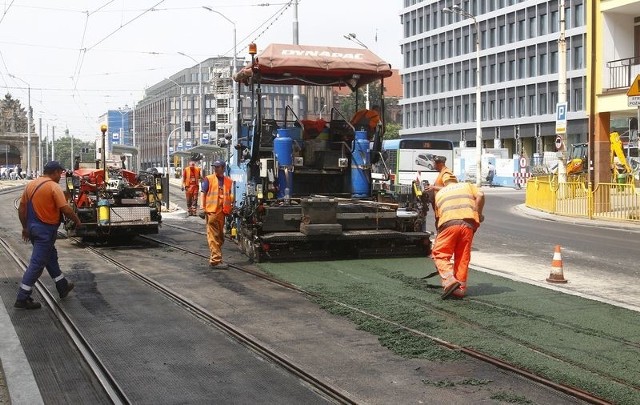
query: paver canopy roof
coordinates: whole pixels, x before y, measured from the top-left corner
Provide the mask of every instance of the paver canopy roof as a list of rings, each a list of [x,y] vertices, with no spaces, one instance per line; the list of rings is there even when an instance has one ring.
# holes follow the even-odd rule
[[[368,49],[284,44],[271,44],[257,55],[252,65],[244,67],[233,79],[248,85],[252,77],[257,82],[265,84],[348,86],[353,89],[392,75],[391,66]]]

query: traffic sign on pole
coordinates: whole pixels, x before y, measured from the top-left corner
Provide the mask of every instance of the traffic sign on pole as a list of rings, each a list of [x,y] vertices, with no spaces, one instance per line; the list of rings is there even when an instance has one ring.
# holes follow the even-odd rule
[[[567,113],[568,105],[567,101],[562,103],[557,103],[556,108],[556,134],[566,134],[567,118]]]
[[[559,134],[555,139],[555,146],[557,150],[560,150],[562,146],[563,141],[561,136]]]

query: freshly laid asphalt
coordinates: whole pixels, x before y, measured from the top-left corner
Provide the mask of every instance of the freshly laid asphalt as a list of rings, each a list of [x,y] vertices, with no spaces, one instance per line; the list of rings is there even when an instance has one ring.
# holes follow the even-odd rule
[[[640,288],[634,292],[630,292],[628,288],[635,288],[636,283],[622,283],[615,285],[608,280],[602,279],[594,279],[593,275],[572,274],[570,282],[566,284],[550,284],[541,279],[538,271],[529,273],[524,269],[520,267],[516,271],[512,270],[513,266],[504,266],[499,263],[488,261],[481,258],[477,261],[472,257],[471,267],[476,270],[551,289],[564,293],[571,294],[640,312],[640,304],[619,301],[613,298],[623,296],[616,290],[624,287],[626,297],[635,296],[640,298]],[[35,378],[5,306],[0,304],[0,366],[0,391],[2,390],[2,378],[4,378],[11,404],[39,404],[44,402],[37,385]],[[625,223],[562,217],[545,213],[521,205],[515,208],[519,214],[546,220],[559,221],[593,227],[605,227],[637,231],[640,232],[640,225]],[[0,181],[0,188],[25,184],[12,181]],[[166,216],[185,215],[181,210]],[[593,285],[598,285],[597,294],[594,293]],[[0,392],[0,404],[3,398]]]

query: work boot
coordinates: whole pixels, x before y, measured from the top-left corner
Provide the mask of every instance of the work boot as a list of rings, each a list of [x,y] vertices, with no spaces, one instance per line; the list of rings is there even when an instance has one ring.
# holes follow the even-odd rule
[[[461,283],[456,281],[445,288],[441,296],[441,297],[443,300],[447,298],[457,289],[461,286]]]
[[[66,279],[63,279],[56,283],[56,287],[59,293],[60,300],[66,297],[69,293],[75,287],[74,283],[70,282]]]
[[[20,309],[28,309],[28,310],[41,308],[41,304],[40,303],[35,301],[31,298],[27,298],[26,300],[18,300],[14,303],[14,307]]]

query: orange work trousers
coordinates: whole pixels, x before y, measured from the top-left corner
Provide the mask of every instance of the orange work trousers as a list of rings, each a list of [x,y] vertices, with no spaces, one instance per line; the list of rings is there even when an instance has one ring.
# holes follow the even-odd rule
[[[195,214],[197,210],[198,195],[199,189],[198,185],[193,186],[193,185],[185,188],[186,203],[189,214]]]
[[[454,225],[445,228],[438,232],[432,251],[432,256],[436,267],[442,279],[442,285],[445,288],[457,281],[461,283],[460,289],[466,293],[466,288],[468,272],[468,267],[470,262],[472,243],[474,235],[474,230],[467,226],[463,225]],[[455,260],[451,263],[451,257]]]
[[[222,262],[222,251],[221,249],[224,242],[224,230],[225,216],[221,211],[217,213],[206,213],[207,242],[210,250],[210,254],[209,265],[216,265]]]

